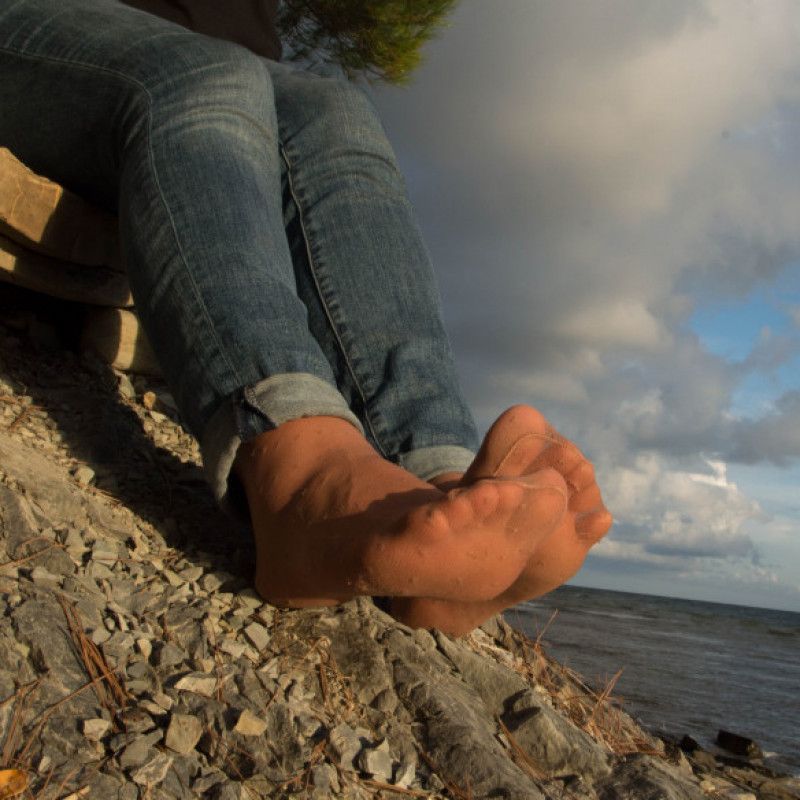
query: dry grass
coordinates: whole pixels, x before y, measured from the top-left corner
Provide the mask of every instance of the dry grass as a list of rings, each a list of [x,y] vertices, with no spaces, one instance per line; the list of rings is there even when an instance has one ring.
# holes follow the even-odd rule
[[[73,643],[84,667],[91,680],[99,703],[106,708],[113,719],[118,709],[124,708],[131,698],[109,666],[103,654],[95,644],[86,636],[76,608],[64,596],[58,596],[58,600],[65,615]]]
[[[636,725],[622,710],[622,700],[612,693],[622,673],[620,669],[598,692],[588,686],[580,675],[552,659],[546,654],[542,638],[558,615],[556,610],[534,640],[518,630],[507,627],[506,633],[511,639],[511,647],[519,656],[516,666],[517,670],[533,686],[540,686],[547,692],[555,708],[560,711],[574,724],[615,755],[625,755],[640,753],[660,756],[664,754],[656,745],[653,739]]]
[[[542,781],[547,780],[547,775],[540,770],[538,766],[528,754],[518,743],[510,731],[498,715],[496,720],[508,743],[512,754],[512,760],[530,777],[536,781]]]
[[[1,754],[2,766],[17,769],[26,774],[29,783],[33,770],[30,762],[32,749],[39,742],[43,728],[51,717],[63,706],[88,689],[93,689],[100,704],[106,708],[113,719],[117,711],[127,704],[129,696],[97,647],[85,634],[77,610],[63,597],[59,595],[58,600],[64,613],[75,650],[90,680],[48,707],[34,720],[30,720],[32,726],[23,740],[23,731],[31,697],[44,679],[40,678],[19,688],[14,695],[1,702],[14,702],[14,709]],[[50,787],[55,772],[51,769],[35,792],[28,785],[21,791],[6,796],[34,800]],[[80,797],[88,793],[88,786],[66,789],[80,769],[76,768],[62,778],[56,792],[57,796],[68,791],[68,795]]]

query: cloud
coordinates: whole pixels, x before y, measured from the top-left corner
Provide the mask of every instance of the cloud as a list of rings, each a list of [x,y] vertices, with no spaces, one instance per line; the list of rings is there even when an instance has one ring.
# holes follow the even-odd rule
[[[745,360],[738,365],[738,369],[742,375],[754,372],[770,373],[789,362],[800,353],[800,338],[794,335],[777,335],[766,325],[761,331],[758,340]]]
[[[604,475],[610,488],[606,501],[613,514],[628,531],[622,538],[641,543],[645,552],[660,555],[690,555],[723,558],[752,558],[756,551],[752,541],[742,530],[743,523],[751,519],[765,516],[757,503],[745,496],[736,485],[727,479],[725,463],[716,461],[706,462],[706,470],[699,472],[682,471],[669,468],[661,457],[652,454],[639,456],[633,465],[615,468]]]
[[[744,380],[776,373],[798,354],[798,337],[765,329],[748,358],[736,365],[710,352],[686,324],[703,297],[743,296],[800,260],[800,33],[792,0],[753,3],[746,0],[620,0],[547,3],[507,0],[500,14],[493,4],[463,0],[448,31],[428,51],[428,61],[411,89],[377,91],[376,100],[399,155],[436,268],[448,324],[467,394],[483,431],[506,406],[523,401],[539,406],[598,463],[604,489],[621,522],[597,556],[658,564],[738,563],[754,571],[760,550],[749,528],[761,513],[758,503],[733,484],[714,484],[698,476],[717,476],[706,461],[787,464],[800,457],[800,399],[788,392],[761,418],[741,419],[732,413],[732,399]],[[800,311],[790,313],[800,328]]]
[[[766,460],[780,466],[789,464],[793,459],[800,458],[800,391],[792,391],[784,394],[777,401],[773,412],[759,419],[742,421],[731,427],[732,440],[729,459],[745,463],[755,463]]]

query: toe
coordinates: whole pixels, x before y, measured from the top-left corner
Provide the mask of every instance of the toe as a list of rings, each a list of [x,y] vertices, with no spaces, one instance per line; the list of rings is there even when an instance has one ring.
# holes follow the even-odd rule
[[[610,529],[613,523],[613,518],[609,511],[602,506],[600,509],[577,515],[575,528],[578,536],[581,540],[592,545],[596,543],[606,535]]]
[[[518,405],[508,409],[494,423],[487,434],[475,459],[464,477],[464,482],[468,483],[484,477],[500,475],[505,476],[517,476],[532,471],[531,466],[553,440],[552,429],[540,412],[530,406]]]
[[[525,489],[522,500],[516,508],[512,509],[508,527],[511,532],[523,531],[527,537],[535,539],[549,535],[562,518],[567,508],[568,500],[568,491],[562,476],[555,470],[548,468],[514,479],[505,479],[501,483],[512,483]]]
[[[569,486],[575,491],[580,491],[596,484],[595,470],[591,462],[582,457],[572,467],[568,472],[564,473]]]
[[[583,513],[592,511],[602,507],[603,503],[601,493],[597,484],[592,484],[587,487],[577,491],[573,491],[570,497],[569,508],[573,513]]]
[[[549,466],[559,471],[562,475],[567,476],[580,467],[583,463],[587,463],[585,457],[577,447],[570,441],[566,439],[559,434],[555,433],[553,442],[536,460],[535,467]]]

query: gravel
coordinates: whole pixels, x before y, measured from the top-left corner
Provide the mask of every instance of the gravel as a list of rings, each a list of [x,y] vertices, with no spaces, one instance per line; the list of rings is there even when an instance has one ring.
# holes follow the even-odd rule
[[[65,350],[40,349],[27,338],[24,312],[14,311],[15,329],[4,326],[0,301],[0,728],[7,767],[26,771],[32,795],[42,800],[63,800],[70,795],[115,800],[217,798],[394,798],[384,784],[426,798],[481,797],[617,800],[646,797],[699,800],[725,781],[754,792],[757,779],[724,773],[730,766],[670,752],[621,712],[612,711],[606,731],[593,724],[596,697],[579,681],[498,620],[462,640],[405,628],[363,597],[333,609],[284,611],[264,603],[250,585],[254,551],[248,534],[216,509],[203,483],[197,442],[179,426],[170,393],[155,381],[123,375]],[[785,798],[800,797],[784,779],[771,777]]]

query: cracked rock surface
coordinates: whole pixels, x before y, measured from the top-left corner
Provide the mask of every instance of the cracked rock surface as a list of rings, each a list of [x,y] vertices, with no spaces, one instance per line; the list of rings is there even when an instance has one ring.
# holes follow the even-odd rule
[[[202,480],[196,443],[179,425],[165,388],[117,373],[65,350],[42,349],[29,339],[24,314],[5,312],[0,330],[0,746],[4,767],[25,771],[29,787],[24,796],[46,800],[86,797],[114,800],[297,798],[568,798],[582,800],[691,800],[752,795],[767,800],[798,798],[796,782],[739,765],[715,766],[714,757],[691,759],[642,731],[634,721],[547,657],[543,649],[497,619],[463,640],[401,626],[365,597],[327,610],[282,611],[262,602],[249,585],[253,552],[247,534],[215,509]]]

